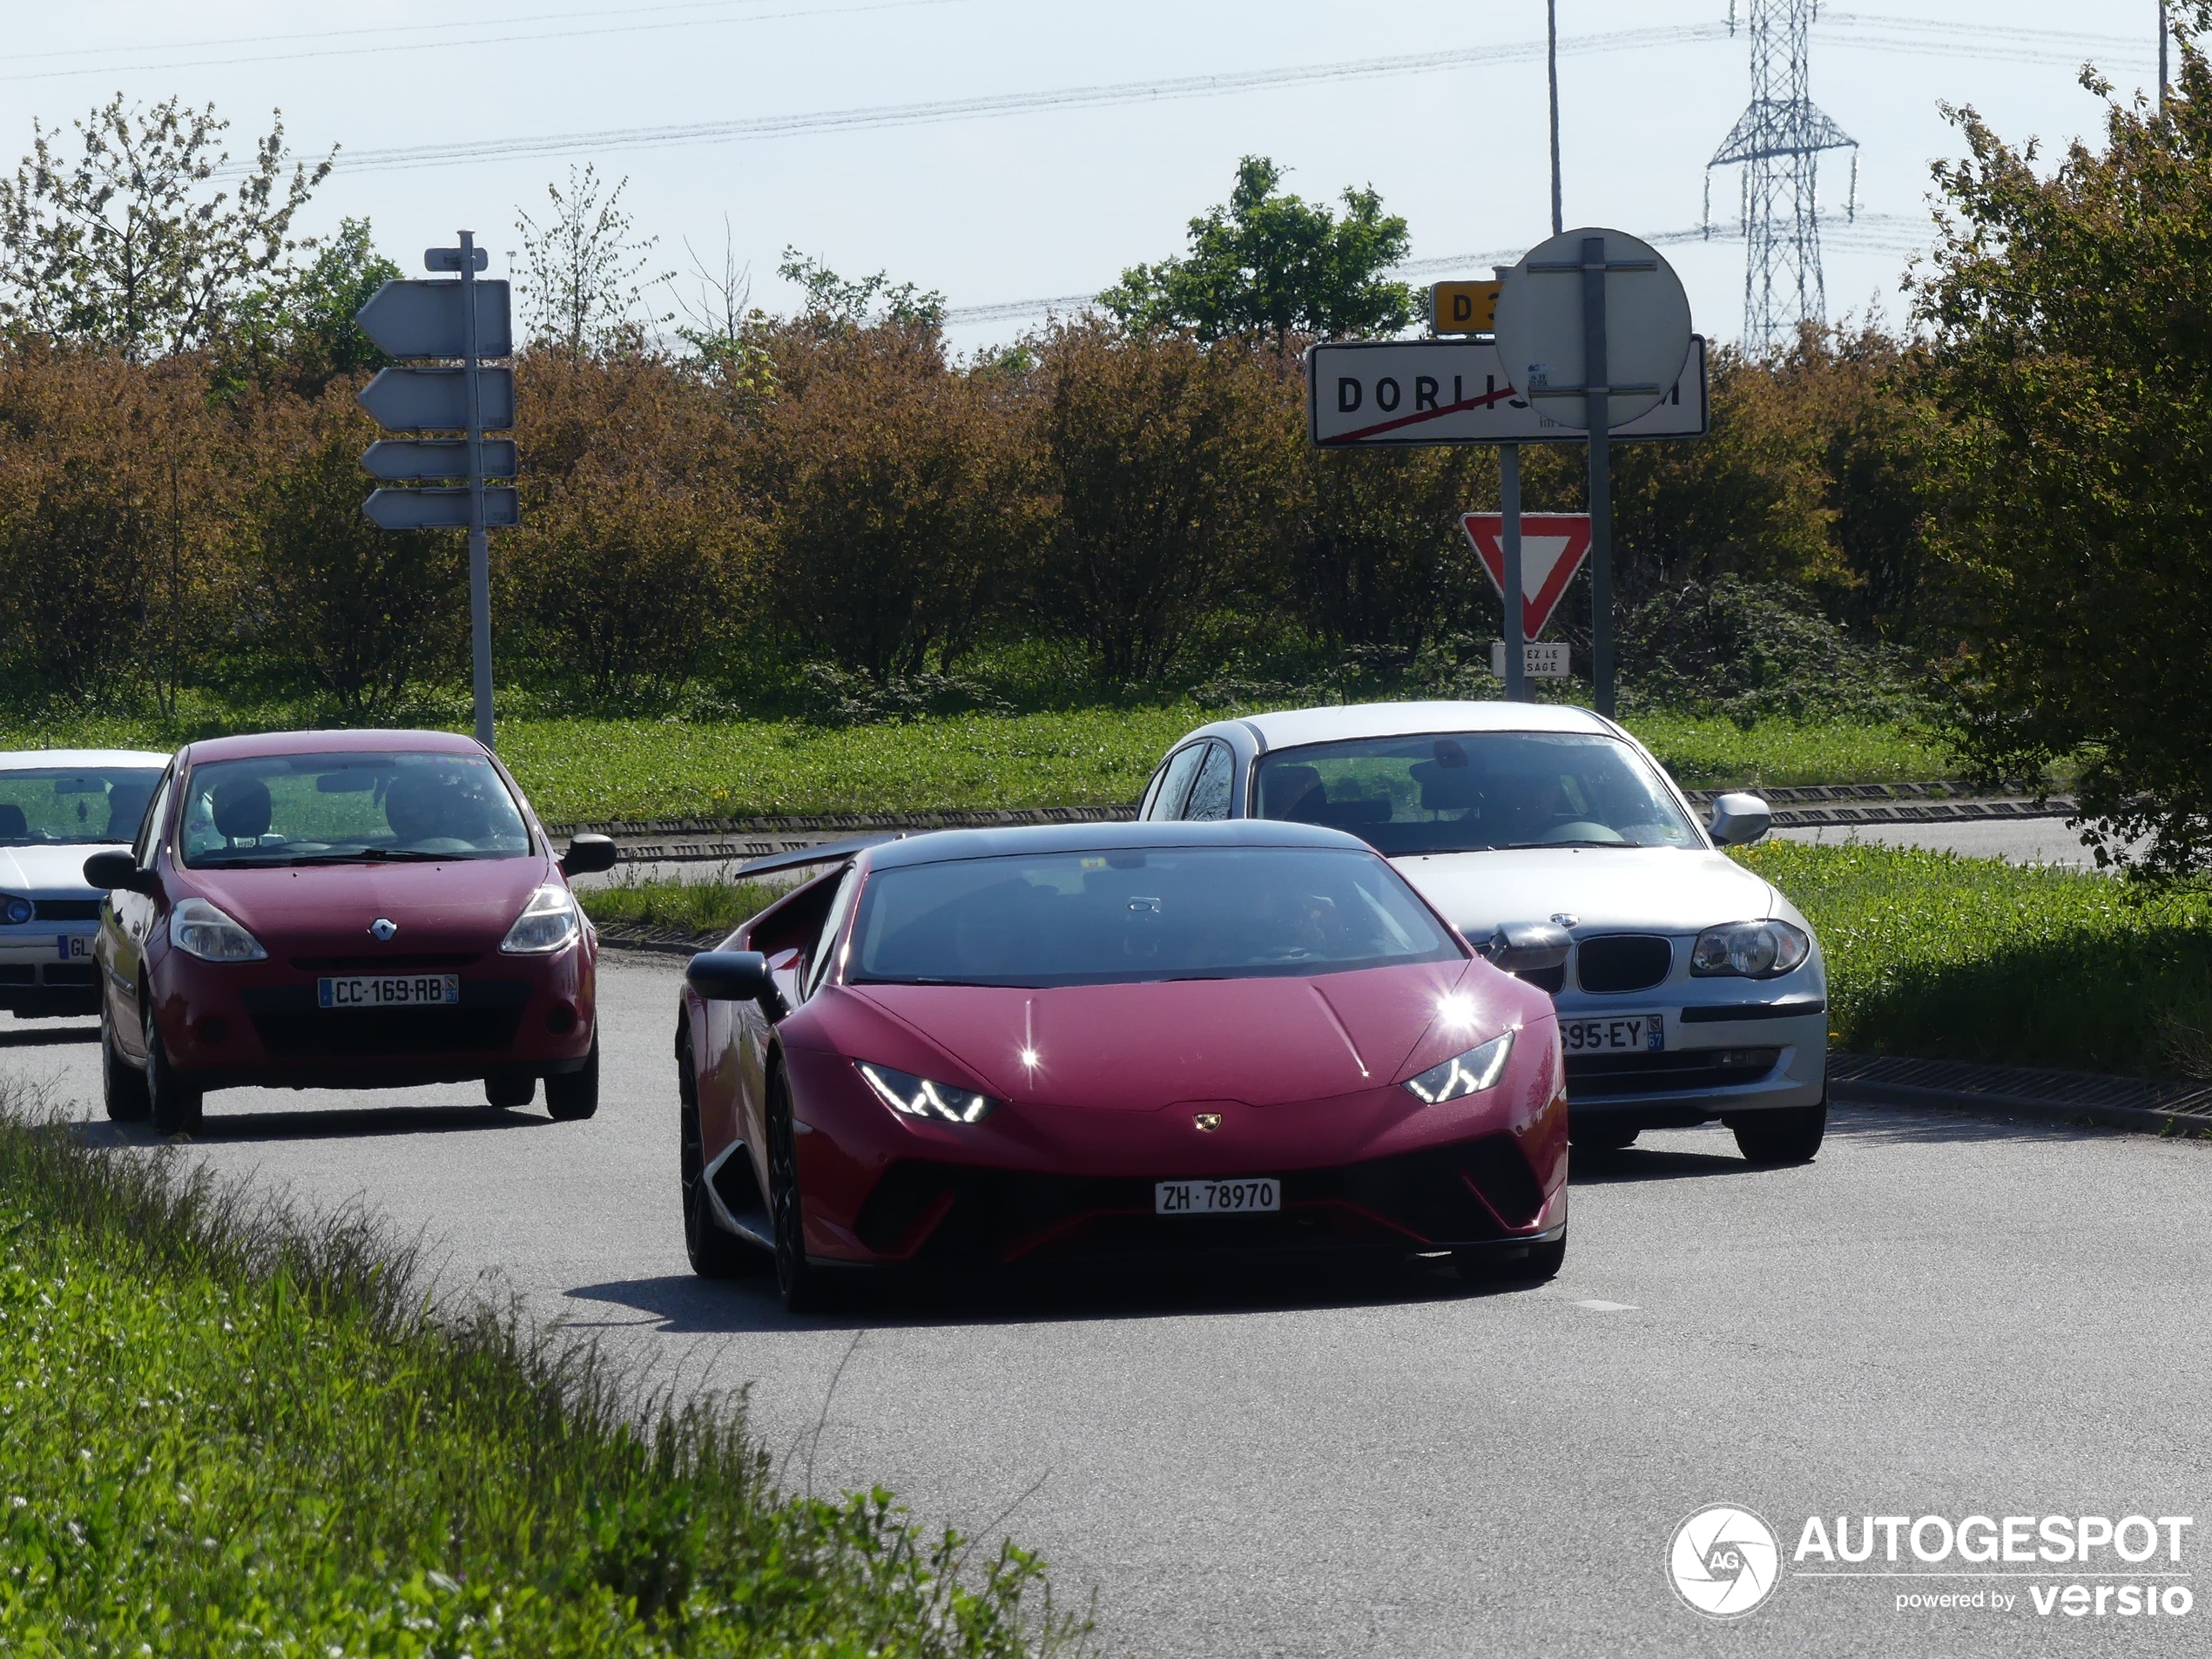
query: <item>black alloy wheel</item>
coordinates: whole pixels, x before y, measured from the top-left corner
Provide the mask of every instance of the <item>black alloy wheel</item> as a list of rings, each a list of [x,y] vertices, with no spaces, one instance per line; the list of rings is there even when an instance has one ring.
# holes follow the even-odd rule
[[[705,1278],[732,1278],[752,1265],[756,1253],[716,1223],[705,1172],[705,1157],[688,1018],[679,1026],[676,1046],[679,1100],[679,1166],[683,1220],[687,1256],[693,1271]]]
[[[145,1073],[127,1062],[118,1049],[112,1007],[107,992],[103,989],[100,1008],[100,1059],[104,1103],[108,1118],[117,1122],[140,1122],[146,1119],[152,1109]]]
[[[1757,1167],[1777,1167],[1811,1162],[1824,1141],[1828,1107],[1824,1098],[1815,1106],[1747,1113],[1729,1122],[1744,1160]]]
[[[806,1261],[792,1105],[786,1080],[779,1066],[771,1071],[768,1085],[767,1117],[771,1208],[778,1286],[787,1311],[796,1313],[815,1311],[825,1305],[822,1272]]]
[[[1593,1151],[1610,1151],[1624,1150],[1636,1142],[1640,1130],[1635,1124],[1597,1118],[1578,1125],[1569,1111],[1569,1136],[1571,1144]]]
[[[150,988],[141,988],[140,995],[146,1062],[144,1076],[153,1127],[157,1134],[168,1136],[197,1130],[203,1121],[204,1092],[175,1068],[160,1037]]]
[[[544,1081],[545,1106],[549,1114],[555,1121],[571,1122],[590,1119],[598,1108],[600,1051],[596,1028],[583,1067],[574,1072],[549,1075]]]

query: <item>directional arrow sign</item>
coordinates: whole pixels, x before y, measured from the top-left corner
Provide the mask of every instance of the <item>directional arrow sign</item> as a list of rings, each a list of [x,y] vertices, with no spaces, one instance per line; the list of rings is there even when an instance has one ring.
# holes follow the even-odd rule
[[[359,401],[388,431],[460,430],[468,427],[466,370],[460,368],[398,367],[383,368],[359,395]],[[511,428],[515,423],[515,386],[511,368],[478,368],[481,388],[482,427],[492,429]]]
[[[513,352],[509,282],[503,280],[479,280],[469,284],[451,280],[388,280],[356,314],[355,321],[384,352],[397,358],[462,358],[464,354],[462,295],[465,287],[474,290],[478,323],[477,355],[481,358],[504,358]]]
[[[373,443],[361,457],[361,465],[375,477],[388,482],[431,482],[465,477],[469,475],[468,444],[461,440],[381,440]],[[518,472],[518,450],[514,440],[487,439],[482,442],[482,471],[487,477],[515,477]]]
[[[366,515],[381,528],[394,529],[469,529],[469,490],[467,487],[434,488],[408,489],[380,489],[374,490],[365,503]],[[484,489],[485,525],[489,528],[512,528],[519,523],[518,496],[516,488],[494,486]]]
[[[1524,639],[1534,641],[1541,635],[1589,552],[1592,527],[1588,514],[1522,515],[1521,521]],[[1503,517],[1499,513],[1467,513],[1462,516],[1462,525],[1495,588],[1503,595]]]

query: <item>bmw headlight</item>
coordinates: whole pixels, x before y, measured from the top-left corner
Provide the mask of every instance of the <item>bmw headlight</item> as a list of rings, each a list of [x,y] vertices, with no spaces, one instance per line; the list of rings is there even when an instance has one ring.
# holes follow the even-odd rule
[[[1425,1103],[1433,1104],[1471,1096],[1494,1086],[1501,1077],[1512,1050],[1514,1035],[1511,1031],[1430,1069],[1406,1081],[1404,1086]]]
[[[1000,1103],[992,1097],[869,1062],[857,1062],[859,1072],[873,1091],[886,1105],[902,1116],[971,1124],[988,1116]]]
[[[1761,979],[1777,977],[1802,965],[1811,954],[1811,941],[1804,931],[1777,919],[1727,923],[1707,929],[1697,937],[1692,950],[1690,971],[1694,976],[1737,976]]]
[[[215,905],[203,898],[192,897],[181,900],[171,912],[167,931],[172,946],[201,960],[217,962],[243,962],[266,960],[266,951],[245,927]]]
[[[0,894],[0,921],[10,925],[21,925],[32,920],[36,914],[36,906],[28,899],[14,895]]]
[[[509,931],[499,949],[505,954],[543,954],[559,950],[577,936],[580,929],[577,910],[573,896],[564,886],[550,883],[536,889]]]

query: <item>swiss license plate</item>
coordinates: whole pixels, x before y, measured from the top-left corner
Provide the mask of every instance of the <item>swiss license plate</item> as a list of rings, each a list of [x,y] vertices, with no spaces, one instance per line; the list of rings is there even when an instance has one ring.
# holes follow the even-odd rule
[[[319,1006],[327,1009],[354,1009],[455,1004],[459,1001],[459,978],[455,974],[395,976],[327,977],[318,980]]]
[[[1569,1055],[1662,1051],[1665,1048],[1665,1016],[1662,1013],[1650,1012],[1561,1020],[1561,1034],[1564,1050]]]
[[[1280,1208],[1280,1184],[1271,1177],[1224,1180],[1162,1181],[1156,1184],[1156,1215],[1191,1215],[1277,1212]]]

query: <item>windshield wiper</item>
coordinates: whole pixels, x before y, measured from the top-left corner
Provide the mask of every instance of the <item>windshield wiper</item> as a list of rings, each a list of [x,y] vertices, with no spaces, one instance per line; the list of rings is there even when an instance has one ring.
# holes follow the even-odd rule
[[[354,851],[311,854],[282,860],[286,864],[295,866],[320,865],[347,862],[423,861],[445,861],[475,856],[468,853],[435,853],[416,850],[366,847]]]
[[[1644,844],[1625,840],[1602,840],[1582,839],[1497,844],[1486,850],[1531,850],[1553,847],[1583,847],[1636,848]]]

